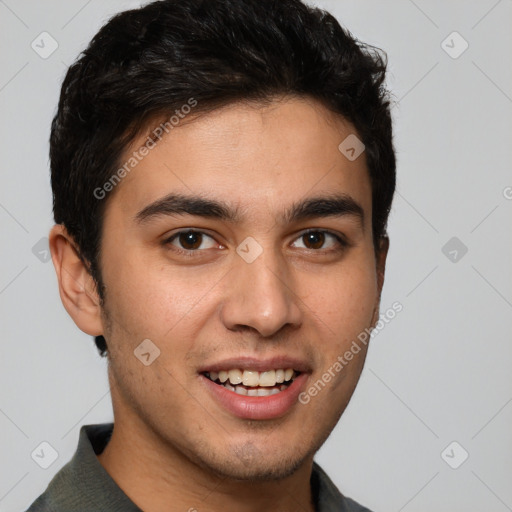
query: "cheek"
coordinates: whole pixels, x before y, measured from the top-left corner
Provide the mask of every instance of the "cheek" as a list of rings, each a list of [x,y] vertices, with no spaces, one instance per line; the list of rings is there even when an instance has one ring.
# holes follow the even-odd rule
[[[330,274],[328,279],[325,279],[321,286],[316,284],[318,292],[310,297],[305,303],[315,312],[319,321],[318,328],[322,330],[329,341],[326,350],[333,353],[342,351],[344,347],[352,342],[366,328],[370,327],[377,299],[377,285],[374,267],[371,263],[367,265],[356,265],[344,268],[335,274]]]
[[[170,341],[179,332],[182,339],[184,329],[191,327],[187,318],[196,318],[193,328],[200,326],[196,319],[208,305],[209,291],[212,287],[213,276],[207,279],[203,276],[195,275],[189,272],[171,271],[170,267],[131,257],[120,261],[119,265],[112,265],[105,271],[104,280],[107,287],[106,305],[112,319],[122,327],[132,340],[148,338],[159,342]]]
[[[316,402],[318,408],[326,407],[324,411],[325,415],[332,415],[333,411],[343,411],[347,405],[360,377],[369,344],[361,342],[360,334],[364,333],[366,342],[369,338],[365,330],[370,327],[377,299],[377,285],[374,267],[357,265],[345,269],[325,280],[322,290],[315,297],[315,306],[310,308],[315,312],[311,317],[316,322],[314,326],[318,360],[319,364],[312,379],[310,387],[306,391],[308,401],[317,395],[322,398]]]

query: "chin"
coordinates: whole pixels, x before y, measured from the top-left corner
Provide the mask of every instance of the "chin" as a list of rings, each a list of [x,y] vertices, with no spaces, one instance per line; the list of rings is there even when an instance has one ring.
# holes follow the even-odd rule
[[[277,481],[286,479],[296,472],[302,464],[303,460],[287,463],[281,461],[273,463],[265,462],[255,467],[246,467],[240,464],[230,465],[226,464],[225,466],[217,467],[215,472],[218,476],[238,481],[256,482]]]
[[[287,454],[274,452],[273,457],[261,452],[259,448],[251,443],[247,443],[241,446],[232,447],[226,459],[226,453],[222,454],[216,454],[215,460],[203,460],[202,465],[204,469],[215,474],[220,477],[240,481],[250,481],[254,482],[259,481],[276,481],[284,479],[295,473],[303,464],[307,458],[306,454],[302,455],[295,452],[292,456],[287,456]]]

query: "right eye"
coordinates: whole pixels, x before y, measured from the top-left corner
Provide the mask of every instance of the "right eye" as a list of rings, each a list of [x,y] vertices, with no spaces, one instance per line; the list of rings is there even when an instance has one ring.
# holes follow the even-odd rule
[[[177,252],[188,253],[188,254],[208,249],[215,247],[216,241],[210,236],[203,232],[189,229],[178,232],[166,239],[163,243],[166,246],[170,245],[176,248]]]

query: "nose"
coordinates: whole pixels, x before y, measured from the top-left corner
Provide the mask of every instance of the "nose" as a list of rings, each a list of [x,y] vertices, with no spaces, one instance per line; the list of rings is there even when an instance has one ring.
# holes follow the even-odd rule
[[[297,328],[302,322],[302,311],[300,307],[300,300],[291,281],[289,272],[286,267],[286,262],[270,250],[265,250],[255,261],[248,263],[236,254],[234,267],[229,274],[229,282],[221,311],[221,318],[227,329],[236,331],[246,329],[256,330],[263,337],[269,337],[279,332],[285,327]]]

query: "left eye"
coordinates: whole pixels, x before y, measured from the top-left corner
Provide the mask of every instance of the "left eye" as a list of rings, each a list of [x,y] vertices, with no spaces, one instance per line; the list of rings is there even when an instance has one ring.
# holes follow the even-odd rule
[[[195,231],[184,231],[177,233],[167,240],[166,243],[176,246],[180,249],[191,251],[202,249],[206,249],[214,247],[216,243],[212,237],[204,233]]]
[[[337,246],[344,246],[345,244],[341,238],[331,233],[323,231],[310,231],[302,234],[297,240],[302,241],[302,246],[300,245],[297,247],[301,248],[317,250],[320,249],[333,249]],[[327,247],[323,246],[327,242]],[[295,242],[293,245],[296,247]]]

